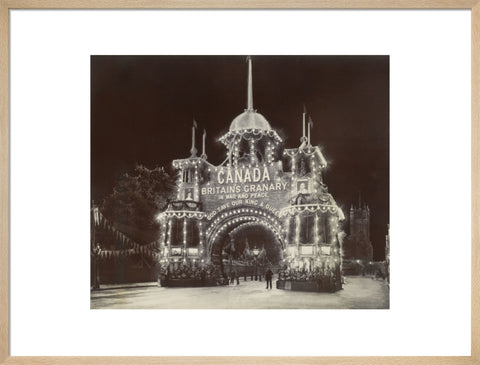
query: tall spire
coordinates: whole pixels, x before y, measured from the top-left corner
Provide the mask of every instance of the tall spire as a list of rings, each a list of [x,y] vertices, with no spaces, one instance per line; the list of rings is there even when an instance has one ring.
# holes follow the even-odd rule
[[[252,111],[253,111],[253,91],[252,72],[252,64],[251,57],[247,55],[248,67],[248,93],[247,106],[247,110]]]
[[[307,138],[309,148],[311,146],[311,142],[310,133],[312,127],[313,129],[313,122],[311,117],[309,115],[308,120],[309,118],[308,125],[308,136]]]
[[[307,112],[305,104],[303,106],[303,115],[302,113],[303,130],[302,139],[303,139],[307,138],[304,136],[306,136],[305,132],[306,120],[306,116]]]
[[[205,160],[207,159],[206,151],[205,147],[206,143],[206,136],[207,134],[205,128],[204,129],[203,134],[203,138],[202,153],[201,158]]]
[[[302,122],[302,136],[300,139],[301,144],[298,149],[302,149],[306,147],[307,146],[306,127],[306,116],[307,112],[305,104],[303,105]]]
[[[190,158],[191,157],[192,158],[196,157],[197,151],[196,147],[195,146],[195,131],[197,127],[197,123],[194,118],[193,120],[192,131],[192,146],[190,150],[191,154]]]

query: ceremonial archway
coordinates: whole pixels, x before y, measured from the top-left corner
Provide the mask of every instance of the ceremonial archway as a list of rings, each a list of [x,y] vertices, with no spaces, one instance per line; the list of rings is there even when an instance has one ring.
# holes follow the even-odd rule
[[[246,249],[266,249],[267,257],[269,262],[278,263],[283,257],[285,232],[279,218],[264,208],[251,206],[241,206],[221,213],[217,218],[212,221],[206,232],[207,252],[209,257],[213,263],[218,263],[218,257],[220,257],[224,249],[229,245],[229,250],[234,250],[236,257],[240,256]],[[232,241],[235,241],[232,248]]]
[[[239,268],[246,274],[248,268],[272,264],[297,270],[309,261],[308,270],[329,279],[332,271],[341,272],[341,249],[337,234],[340,228],[339,223],[344,217],[323,181],[322,172],[326,167],[327,163],[319,147],[311,145],[310,134],[306,134],[305,112],[303,116],[303,133],[299,147],[286,149],[282,139],[266,119],[253,108],[251,73],[251,60],[249,59],[248,108],[233,120],[226,134],[219,138],[226,148],[225,160],[218,166],[210,163],[205,152],[205,132],[203,136],[202,155],[198,156],[195,141],[196,122],[192,128],[192,145],[190,157],[173,161],[173,166],[178,173],[175,191],[167,208],[160,217],[162,224],[162,233],[160,239],[161,261],[164,272],[171,274],[175,280],[184,280],[182,285],[189,286],[191,278],[207,277],[212,284],[225,283],[225,262],[234,278]],[[335,276],[336,287],[341,287],[340,275]],[[312,286],[316,287],[316,282],[312,281]]]

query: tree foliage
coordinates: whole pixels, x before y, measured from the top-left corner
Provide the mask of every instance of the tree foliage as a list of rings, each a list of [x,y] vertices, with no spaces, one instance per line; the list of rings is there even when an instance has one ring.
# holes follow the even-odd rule
[[[104,215],[115,223],[124,226],[129,227],[130,233],[141,232],[141,237],[131,237],[143,241],[150,239],[153,241],[157,238],[159,227],[156,217],[158,213],[164,209],[172,193],[174,186],[174,180],[163,168],[159,167],[151,169],[138,164],[132,174],[126,173],[117,180],[112,193],[105,198],[102,204],[101,209]]]

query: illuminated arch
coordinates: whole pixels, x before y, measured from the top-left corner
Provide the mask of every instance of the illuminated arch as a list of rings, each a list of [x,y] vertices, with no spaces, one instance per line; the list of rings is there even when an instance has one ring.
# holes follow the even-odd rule
[[[215,245],[216,241],[220,238],[223,233],[229,233],[243,225],[248,224],[252,224],[261,225],[271,232],[281,245],[281,249],[284,249],[285,231],[281,219],[276,216],[266,209],[258,206],[239,206],[220,213],[211,223],[206,230],[206,239],[208,256],[212,256],[212,250]]]

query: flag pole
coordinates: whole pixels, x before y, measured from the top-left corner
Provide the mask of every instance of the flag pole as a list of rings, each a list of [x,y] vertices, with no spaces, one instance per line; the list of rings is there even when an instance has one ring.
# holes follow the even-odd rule
[[[253,90],[252,71],[252,65],[251,56],[247,56],[248,68],[248,78],[247,97],[247,110],[249,111],[253,111]]]
[[[303,117],[303,133],[302,135],[304,139],[305,137],[305,123],[306,113],[304,108]]]

